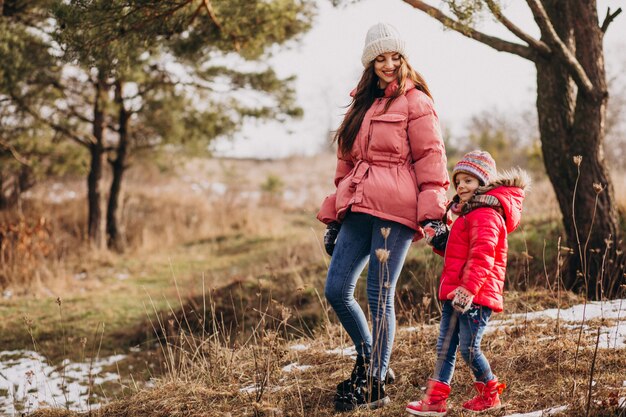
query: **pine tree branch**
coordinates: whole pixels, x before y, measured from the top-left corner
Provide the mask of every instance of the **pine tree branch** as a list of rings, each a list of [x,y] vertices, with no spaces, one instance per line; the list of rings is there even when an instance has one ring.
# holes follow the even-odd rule
[[[10,95],[14,102],[17,103],[20,108],[37,120],[50,127],[57,132],[64,135],[77,143],[82,146],[89,147],[93,144],[90,140],[83,138],[77,135],[69,129],[59,124],[54,122],[48,117],[44,117],[34,110],[24,102],[21,98],[11,92]]]
[[[77,106],[67,104],[69,113],[73,116],[82,121],[89,124],[93,124],[94,122],[93,120],[86,116],[80,113],[80,112],[77,108]]]
[[[489,8],[494,17],[501,23],[511,32],[523,41],[543,55],[548,55],[552,52],[548,45],[541,41],[536,39],[522,30],[522,29],[517,26],[504,15],[499,5],[492,0],[485,0],[485,2]]]
[[[491,47],[499,51],[511,53],[527,59],[533,61],[537,60],[537,53],[528,46],[506,41],[499,38],[488,35],[478,31],[445,15],[442,11],[420,0],[402,0],[406,3],[440,21],[445,26],[469,38],[473,39]]]
[[[611,22],[622,12],[622,8],[618,8],[612,15],[609,8],[611,7],[607,8],[607,13],[601,27],[601,31],[605,34]]]
[[[557,55],[565,65],[568,70],[576,82],[579,88],[589,95],[595,95],[596,89],[583,68],[575,56],[559,37],[546,12],[540,0],[526,0],[540,29],[541,33],[546,39],[549,45],[553,47]]]

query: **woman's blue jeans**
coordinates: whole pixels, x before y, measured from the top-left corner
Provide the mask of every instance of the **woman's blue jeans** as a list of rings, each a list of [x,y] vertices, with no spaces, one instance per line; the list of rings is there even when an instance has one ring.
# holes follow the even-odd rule
[[[495,378],[491,370],[489,363],[480,348],[482,338],[492,312],[491,308],[473,304],[466,313],[460,314],[453,309],[451,300],[447,300],[443,304],[440,326],[440,332],[437,343],[437,361],[433,379],[450,385],[455,366],[457,349],[458,347],[464,360],[469,366],[477,382],[487,382]]]
[[[396,284],[414,235],[415,231],[396,222],[384,220],[368,214],[351,212],[347,214],[342,224],[327,275],[325,295],[354,344],[358,354],[370,359],[370,373],[381,380],[386,376],[395,332],[395,320],[394,299]],[[370,332],[366,316],[354,297],[354,293],[357,281],[369,260],[369,264],[366,283],[369,308],[372,319],[372,331]],[[390,252],[387,260],[381,263],[376,253],[376,249],[386,249]],[[386,239],[381,232],[382,228],[389,228],[389,234]]]

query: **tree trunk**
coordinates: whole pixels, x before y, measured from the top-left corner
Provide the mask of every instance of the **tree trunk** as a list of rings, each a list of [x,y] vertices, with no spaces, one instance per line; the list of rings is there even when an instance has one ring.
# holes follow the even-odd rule
[[[604,126],[606,115],[607,94],[602,47],[602,33],[598,27],[596,5],[583,2],[563,2],[556,0],[545,0],[544,4],[557,33],[571,50],[575,50],[578,59],[593,83],[600,90],[599,94],[589,95],[579,91],[560,60],[553,55],[547,58],[541,57],[536,61],[537,75],[537,106],[544,162],[549,177],[554,187],[561,211],[569,245],[573,252],[569,259],[564,279],[566,287],[576,290],[584,290],[590,298],[598,299],[604,295],[613,296],[624,282],[624,261],[620,255],[621,235],[616,208],[614,204],[614,190],[606,168],[603,150]],[[574,162],[575,156],[582,156],[582,162]]]
[[[94,105],[93,140],[89,147],[91,158],[88,179],[88,235],[90,243],[93,247],[104,250],[105,246],[102,210],[102,199],[101,184],[105,152],[104,145],[105,113],[105,109],[108,89],[103,73],[99,72],[96,84],[96,92]]]
[[[116,158],[111,162],[112,168],[112,179],[107,210],[107,233],[108,247],[122,253],[126,245],[125,235],[121,224],[120,207],[119,201],[122,193],[122,181],[126,166],[126,161],[128,153],[128,128],[129,114],[124,105],[123,98],[123,82],[117,81],[115,85],[115,101],[119,111],[119,140],[116,152]]]

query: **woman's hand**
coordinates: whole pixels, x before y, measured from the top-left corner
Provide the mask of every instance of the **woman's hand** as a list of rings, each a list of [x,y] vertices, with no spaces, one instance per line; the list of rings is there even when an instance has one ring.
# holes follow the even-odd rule
[[[336,242],[341,226],[341,224],[337,222],[332,222],[327,225],[326,230],[324,234],[324,243],[325,249],[328,255],[332,256]]]
[[[447,295],[447,299],[452,301],[452,305],[454,310],[462,314],[468,311],[471,307],[474,295],[466,289],[463,286],[458,287]]]
[[[446,224],[440,220],[425,220],[422,224],[426,242],[430,245],[436,250],[443,252],[445,250],[450,230],[447,224]]]

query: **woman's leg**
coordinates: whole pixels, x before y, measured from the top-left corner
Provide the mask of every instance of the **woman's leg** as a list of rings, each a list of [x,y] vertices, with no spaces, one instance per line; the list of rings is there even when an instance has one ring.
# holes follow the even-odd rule
[[[341,227],[328,271],[325,289],[325,295],[338,317],[342,325],[351,338],[359,355],[369,358],[371,354],[372,338],[365,314],[353,296],[357,281],[367,262],[370,251],[372,223],[374,218],[370,215],[358,213],[349,213],[344,220]]]
[[[367,292],[369,305],[372,318],[372,339],[371,374],[380,380],[384,380],[387,371],[394,338],[396,321],[394,303],[395,290],[397,282],[415,231],[398,223],[375,218],[372,225],[369,263],[367,281]]]
[[[453,309],[451,301],[447,300],[442,304],[442,315],[440,323],[440,332],[437,343],[437,360],[432,379],[450,385],[451,380],[454,372],[456,360],[456,353],[459,343],[459,313]]]
[[[492,312],[492,310],[486,307],[473,304],[470,310],[460,316],[459,323],[460,345],[461,354],[465,361],[470,367],[474,375],[476,381],[485,383],[495,378],[491,370],[489,363],[480,348],[482,338]]]

